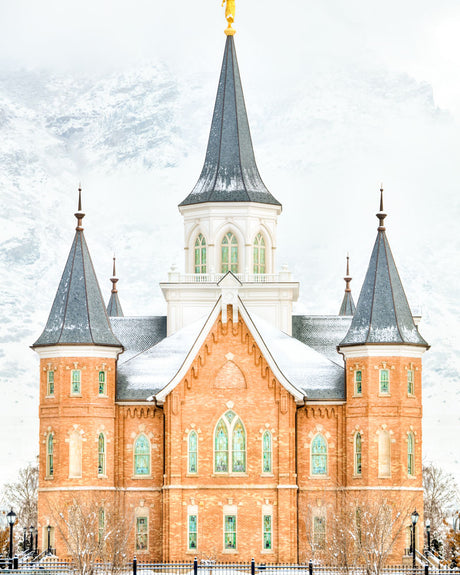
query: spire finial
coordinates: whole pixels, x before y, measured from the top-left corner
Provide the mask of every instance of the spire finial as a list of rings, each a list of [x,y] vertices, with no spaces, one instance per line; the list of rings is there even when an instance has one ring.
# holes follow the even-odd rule
[[[81,185],[81,183],[79,183],[78,192],[78,208],[76,213],[74,214],[77,219],[77,225],[76,229],[77,231],[81,231],[85,228],[82,227],[82,221],[85,215],[82,211],[81,194],[82,190]]]
[[[111,293],[117,293],[117,282],[119,281],[117,277],[116,276],[116,258],[114,254],[113,259],[113,275],[110,279],[113,285],[112,288]]]
[[[351,292],[350,283],[352,279],[349,272],[349,255],[347,251],[347,258],[346,256],[347,261],[346,270],[346,277],[345,275],[344,280],[346,283],[346,287],[345,292]]]
[[[234,22],[235,14],[235,0],[222,0],[222,6],[226,5],[225,14],[226,19],[229,24],[225,30],[225,34],[228,36],[233,36],[236,31],[232,27],[232,23]]]
[[[385,231],[384,220],[385,219],[387,215],[384,211],[383,204],[383,194],[384,190],[383,188],[383,184],[382,182],[380,189],[380,207],[379,211],[376,215],[379,220],[379,224],[378,231]]]

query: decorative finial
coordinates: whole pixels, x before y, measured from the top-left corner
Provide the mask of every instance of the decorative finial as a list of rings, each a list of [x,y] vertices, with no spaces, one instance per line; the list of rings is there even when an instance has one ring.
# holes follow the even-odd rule
[[[344,279],[346,283],[346,287],[345,292],[351,292],[350,283],[352,279],[352,278],[349,273],[349,255],[347,252],[347,256],[346,275],[344,278]]]
[[[76,229],[77,231],[81,231],[85,228],[82,227],[82,221],[85,215],[82,211],[81,196],[82,189],[81,188],[81,184],[80,182],[78,190],[79,194],[78,199],[78,208],[76,213],[74,214],[77,219],[77,225]]]
[[[228,27],[225,29],[225,33],[228,37],[234,35],[236,31],[232,27],[232,23],[234,22],[235,14],[235,0],[222,0],[222,6],[226,5],[225,13],[225,17],[228,23]]]
[[[384,211],[383,204],[383,184],[382,182],[380,189],[380,207],[379,211],[376,215],[379,220],[379,224],[378,231],[385,231],[384,220],[385,219],[387,215]]]
[[[109,279],[111,281],[113,285],[112,288],[111,293],[117,293],[117,289],[116,285],[119,280],[118,279],[116,276],[116,259],[114,254],[113,261],[113,277]]]

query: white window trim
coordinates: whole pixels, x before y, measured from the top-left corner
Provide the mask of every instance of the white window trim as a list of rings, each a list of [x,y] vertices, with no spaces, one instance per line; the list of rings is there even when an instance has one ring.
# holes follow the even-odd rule
[[[274,535],[273,512],[273,507],[270,505],[262,505],[262,522],[261,527],[262,537],[261,544],[262,542],[261,551],[262,554],[270,554],[274,553]],[[265,533],[264,528],[264,520],[265,516],[271,516],[271,529],[270,533],[271,537],[271,545],[270,549],[266,549],[264,545],[265,541],[264,540]]]
[[[380,433],[384,433],[387,434],[388,438],[389,452],[389,473],[387,474],[382,474],[380,471],[380,435],[378,438],[378,456],[377,461],[378,477],[386,479],[391,478],[392,461],[391,452],[392,452],[391,445],[392,441],[391,440],[391,435],[389,431],[385,430],[380,430]]]
[[[218,420],[215,426],[213,436],[213,473],[218,476],[247,476],[247,432],[244,424],[242,420],[234,410],[227,410]],[[228,440],[228,451],[227,449],[228,457],[228,471],[224,472],[216,470],[216,433],[220,420],[223,420],[225,425],[227,426]],[[245,436],[245,471],[241,472],[236,472],[232,471],[233,465],[233,430],[239,420],[243,428]],[[230,424],[225,416],[228,411],[232,411],[236,416]]]
[[[390,382],[391,384],[390,373],[390,369],[388,368],[383,368],[379,369],[379,381],[378,383],[379,387],[379,391],[378,395],[383,397],[387,397],[391,395],[391,387]],[[388,374],[388,390],[386,391],[382,391],[381,384],[381,373],[385,370]]]
[[[411,479],[416,477],[415,468],[415,434],[411,431],[410,430],[407,434],[407,445],[406,460],[407,474],[408,478],[412,478]],[[408,465],[407,466],[409,455],[409,442],[411,438],[412,440],[412,473],[409,472]]]
[[[262,230],[259,230],[254,236],[252,245],[253,251],[251,255],[252,257],[252,273],[256,275],[264,275],[268,273],[267,259],[268,251],[268,245],[266,237]],[[257,247],[259,251],[259,262],[260,260],[260,244],[256,244],[256,240],[259,234],[264,242],[263,247],[265,254],[265,271],[263,272],[258,271],[258,272],[255,271],[254,250]],[[260,262],[258,265],[260,268]]]
[[[326,436],[322,432],[317,432],[312,439],[310,446],[310,479],[329,479],[329,443]],[[321,435],[326,443],[326,473],[322,474],[313,474],[313,443],[318,435]]]
[[[106,473],[107,455],[107,440],[106,436],[104,432],[99,432],[97,438],[97,472],[98,478],[105,478],[107,477]],[[102,435],[104,440],[104,445],[103,468],[102,473],[99,473],[99,439],[100,435]]]
[[[354,465],[353,472],[353,476],[357,478],[361,478],[362,476],[362,434],[358,431],[356,431],[353,437],[353,456],[354,454],[353,461]],[[358,434],[360,435],[361,439],[361,472],[358,472],[357,467],[357,451],[356,446],[357,446],[356,442]]]
[[[262,458],[261,465],[262,469],[261,474],[264,476],[273,476],[273,434],[269,431],[271,430],[265,430],[262,435],[261,445],[262,453]],[[264,438],[266,434],[269,434],[270,440],[270,471],[264,471],[264,452],[265,454],[264,445]]]
[[[82,381],[81,374],[81,370],[79,369],[74,369],[70,371],[70,395],[73,397],[80,397],[82,396],[81,389]],[[79,392],[73,392],[73,373],[78,371],[80,375],[79,380]]]
[[[98,370],[98,397],[108,397],[107,390],[107,370]],[[99,376],[102,371],[104,374],[104,393],[99,393]]]
[[[187,515],[187,552],[194,553],[198,552],[198,527],[199,523],[198,510],[198,505],[189,505]],[[190,516],[196,516],[196,548],[191,548],[190,545]]]
[[[45,479],[54,479],[54,433],[50,431],[47,435],[46,438],[46,472]],[[49,440],[50,436],[52,438],[53,452],[52,450],[53,464],[53,474],[50,473],[49,458],[50,455],[49,450]]]
[[[198,463],[198,434],[196,430],[192,429],[189,433],[187,437],[187,475],[190,476],[194,476],[198,475],[199,470]],[[190,471],[190,438],[193,433],[195,434],[196,438],[196,471],[194,472]]]
[[[55,397],[55,376],[54,378],[55,372],[56,371],[51,369],[46,372],[47,375],[46,378],[46,397]],[[49,374],[53,372],[53,393],[50,393],[50,387]]]
[[[135,554],[143,554],[149,552],[150,542],[149,532],[150,526],[149,514],[147,508],[140,508],[136,510],[135,519],[135,526],[134,524],[135,532],[135,539],[134,546]],[[137,539],[138,535],[137,524],[137,520],[141,518],[145,518],[147,523],[147,527],[146,534],[147,535],[146,540],[147,544],[145,549],[137,549]]]
[[[223,240],[229,232],[234,236],[236,240],[237,254],[237,272],[231,272],[236,274],[241,273],[242,265],[241,248],[242,244],[244,247],[244,242],[238,233],[232,228],[228,228],[221,236],[218,244],[218,260],[219,264],[218,267],[219,273],[223,274],[228,273],[222,271],[223,262],[222,259],[222,252]],[[231,264],[231,254],[230,250],[231,244],[229,244],[229,260],[228,267],[230,272]]]
[[[358,369],[354,371],[354,396],[357,397],[361,397],[362,395],[362,370],[360,369]],[[359,371],[361,374],[361,392],[358,392],[357,389],[357,378],[356,376]]]
[[[152,457],[151,450],[152,452],[151,442],[148,436],[145,432],[140,432],[135,438],[133,442],[133,472],[132,479],[152,479]],[[142,436],[143,434],[146,438],[149,445],[149,474],[136,474],[136,443],[140,436]]]
[[[223,538],[222,544],[223,553],[228,554],[233,554],[238,553],[238,524],[237,505],[225,505],[223,508],[223,532],[222,530]],[[227,549],[225,546],[225,533],[226,535],[225,526],[225,518],[228,516],[235,516],[235,540],[236,546],[235,544],[235,549]]]

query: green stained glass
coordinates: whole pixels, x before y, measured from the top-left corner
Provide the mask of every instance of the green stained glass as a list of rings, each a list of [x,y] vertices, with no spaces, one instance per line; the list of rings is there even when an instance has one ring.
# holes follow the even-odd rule
[[[230,411],[227,411],[225,415],[226,419],[231,423],[235,417],[236,416],[234,412]]]
[[[99,395],[105,395],[105,394],[106,388],[105,390],[106,382],[106,372],[104,371],[99,371]]]
[[[221,264],[222,266],[221,270],[223,274],[230,270],[235,273],[239,272],[238,271],[238,247],[236,237],[229,231],[222,240],[221,249]]]
[[[414,393],[414,374],[413,370],[408,370],[407,373],[407,391],[409,395],[413,395]]]
[[[195,242],[194,253],[195,269],[195,273],[206,273],[206,240],[202,234],[199,234]]]
[[[271,473],[272,469],[272,457],[271,438],[271,434],[269,431],[265,431],[263,438],[263,473]]]
[[[103,434],[101,433],[98,438],[98,474],[102,476],[105,472],[105,439]]]
[[[361,434],[357,433],[355,437],[355,474],[357,475],[361,475],[362,471],[362,443]]]
[[[272,515],[263,515],[263,549],[272,549]]]
[[[188,466],[188,473],[197,473],[197,435],[195,431],[192,431],[189,436],[189,450],[188,455],[189,459]]]
[[[226,426],[224,422],[220,420],[217,427],[216,431],[215,440],[215,468],[216,472],[228,472],[228,434]]]
[[[51,433],[48,435],[47,446],[47,465],[48,467],[47,472],[47,476],[52,477],[54,473],[54,459],[53,448],[54,450],[53,441],[53,436]]]
[[[197,516],[195,515],[189,515],[189,539],[188,548],[192,550],[196,549],[197,547]]]
[[[256,237],[254,241],[253,258],[253,272],[256,274],[266,273],[265,260],[265,242],[263,236],[259,233]]]
[[[311,457],[312,465],[312,475],[327,475],[327,444],[325,438],[321,434],[317,434],[312,443],[312,453]]]
[[[54,395],[54,371],[48,371],[48,379],[47,381],[48,385],[48,389],[47,394],[50,395]]]
[[[407,440],[407,469],[408,475],[414,475],[414,437],[412,433],[408,433]]]
[[[246,468],[245,463],[245,433],[242,424],[238,421],[235,426],[233,431],[232,454],[232,472],[245,472]]]
[[[71,374],[72,380],[71,390],[73,394],[79,394],[81,391],[81,371],[79,370],[72,370]]]
[[[146,436],[142,434],[137,439],[134,446],[135,471],[135,475],[150,475],[150,444]]]
[[[387,369],[384,369],[380,370],[380,392],[383,393],[388,393],[389,391],[389,372]]]
[[[225,515],[225,524],[224,543],[225,549],[236,549],[236,516],[232,515]]]
[[[99,525],[98,526],[98,531],[99,543],[100,545],[103,541],[104,532],[105,524],[105,512],[103,508],[102,507],[99,511],[99,516],[98,521]]]
[[[362,372],[360,371],[356,371],[355,374],[355,380],[356,390],[356,394],[361,394],[362,392]]]

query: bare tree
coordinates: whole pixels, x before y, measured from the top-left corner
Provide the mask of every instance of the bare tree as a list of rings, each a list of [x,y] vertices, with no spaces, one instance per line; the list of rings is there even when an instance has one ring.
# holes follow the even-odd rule
[[[18,478],[16,482],[6,484],[4,488],[4,499],[16,512],[18,519],[18,525],[22,528],[26,527],[28,528],[32,525],[37,526],[37,511],[38,489],[38,465],[30,464],[23,468],[19,471]]]

